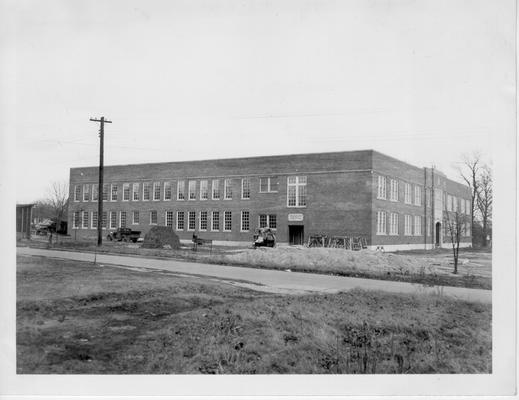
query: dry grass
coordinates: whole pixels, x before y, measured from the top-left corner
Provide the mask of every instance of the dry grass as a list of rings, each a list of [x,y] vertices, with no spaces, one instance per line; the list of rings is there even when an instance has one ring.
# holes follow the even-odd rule
[[[200,278],[185,278],[166,273],[133,271],[84,263],[20,257],[18,261],[17,288],[17,373],[224,373],[228,374],[283,373],[491,373],[491,306],[426,296],[391,295],[377,292],[355,291],[333,295],[284,296],[259,293]]]

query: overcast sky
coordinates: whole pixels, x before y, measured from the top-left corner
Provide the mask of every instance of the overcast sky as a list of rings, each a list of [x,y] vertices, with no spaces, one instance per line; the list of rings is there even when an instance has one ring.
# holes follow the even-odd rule
[[[515,47],[514,36],[515,8],[513,0],[451,0],[227,1],[121,0],[103,1],[50,0],[3,2],[1,50],[4,82],[2,135],[15,129],[16,201],[27,202],[41,198],[52,181],[68,180],[70,167],[98,165],[98,126],[88,118],[105,116],[114,122],[106,127],[105,165],[279,154],[374,149],[419,166],[435,165],[453,178],[457,178],[453,166],[464,152],[481,151],[490,161],[494,141],[510,136],[515,107]]]

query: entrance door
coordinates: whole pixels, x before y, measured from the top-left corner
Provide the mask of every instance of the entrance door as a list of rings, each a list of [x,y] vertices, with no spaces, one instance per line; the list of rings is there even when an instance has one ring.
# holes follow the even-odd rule
[[[288,226],[289,236],[289,244],[292,245],[303,245],[304,241],[304,226],[300,225],[290,225]]]
[[[441,223],[439,222],[437,222],[435,226],[435,243],[436,247],[439,247],[440,245],[440,237]]]

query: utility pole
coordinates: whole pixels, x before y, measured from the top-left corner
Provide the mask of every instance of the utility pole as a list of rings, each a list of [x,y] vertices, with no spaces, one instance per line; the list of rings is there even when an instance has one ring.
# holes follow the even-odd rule
[[[97,223],[98,237],[97,245],[100,246],[102,245],[102,233],[103,211],[103,173],[104,151],[104,124],[113,122],[104,119],[106,118],[102,117],[99,119],[90,118],[90,121],[96,122],[100,122],[99,138],[100,136],[100,146],[99,169],[98,208],[98,219]]]

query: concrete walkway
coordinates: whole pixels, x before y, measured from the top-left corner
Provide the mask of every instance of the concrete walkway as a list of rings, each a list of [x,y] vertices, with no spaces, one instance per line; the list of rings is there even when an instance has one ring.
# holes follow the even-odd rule
[[[164,259],[156,259],[119,255],[97,254],[97,263],[136,268],[157,269],[182,274],[208,276],[257,290],[272,292],[294,293],[308,291],[331,293],[350,290],[356,288],[368,290],[378,290],[395,293],[430,294],[447,296],[457,299],[487,303],[491,303],[493,293],[489,290],[461,288],[457,287],[427,287],[421,284],[335,276],[327,275],[251,268],[187,262]],[[26,247],[17,247],[17,255],[42,256],[70,260],[93,262],[94,258],[93,253],[39,249]]]

